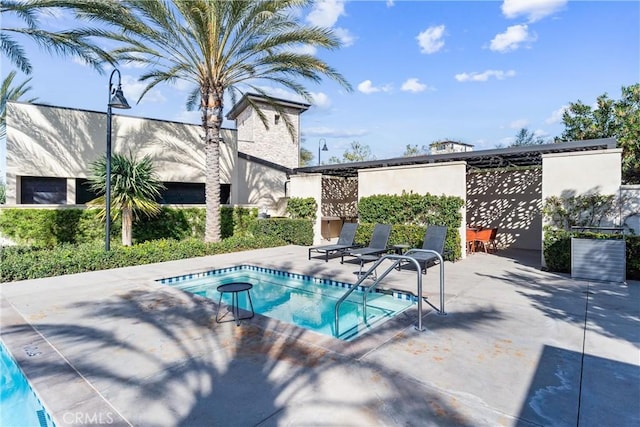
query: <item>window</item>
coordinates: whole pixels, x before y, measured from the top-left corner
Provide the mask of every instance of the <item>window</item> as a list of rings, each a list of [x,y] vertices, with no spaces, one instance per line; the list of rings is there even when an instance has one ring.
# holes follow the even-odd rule
[[[67,184],[65,178],[31,177],[21,177],[20,199],[22,204],[66,204],[67,192]]]
[[[90,184],[87,179],[77,178],[76,181],[76,197],[75,204],[85,204],[99,196],[90,189]]]
[[[278,125],[280,120],[280,116],[279,114],[275,114],[274,121],[275,125]]]
[[[164,204],[205,204],[205,187],[204,183],[192,183],[170,182],[163,182],[166,189],[161,192],[159,203]]]
[[[166,189],[162,191],[159,203],[164,204],[205,204],[205,183],[199,183],[167,182],[163,182]],[[226,204],[230,203],[230,184],[220,184],[220,204]]]

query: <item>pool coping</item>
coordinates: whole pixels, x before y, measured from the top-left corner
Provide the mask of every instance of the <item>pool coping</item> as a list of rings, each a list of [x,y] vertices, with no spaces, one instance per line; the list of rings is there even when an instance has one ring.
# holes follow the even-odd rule
[[[87,421],[103,419],[113,426],[132,426],[78,371],[74,369],[46,338],[33,327],[29,321],[22,316],[4,296],[0,295],[0,339],[27,379],[29,386],[45,409],[48,417],[56,427],[77,426],[80,420]],[[19,333],[13,333],[11,327],[21,326]]]

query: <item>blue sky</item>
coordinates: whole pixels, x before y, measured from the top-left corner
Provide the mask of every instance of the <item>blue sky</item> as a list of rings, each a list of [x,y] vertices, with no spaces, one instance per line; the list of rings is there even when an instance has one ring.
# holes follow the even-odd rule
[[[355,90],[349,93],[332,81],[308,85],[315,99],[313,107],[302,116],[303,145],[316,155],[320,139],[324,138],[330,150],[321,157],[340,156],[353,140],[368,145],[377,159],[401,156],[407,144],[422,146],[441,139],[452,139],[475,145],[476,151],[509,144],[523,126],[546,139],[562,133],[561,112],[568,103],[579,100],[591,105],[603,92],[618,100],[621,87],[640,82],[640,1],[507,0],[503,1],[351,1],[327,0],[299,17],[307,23],[332,27],[345,44],[339,51],[313,51],[345,76]],[[34,67],[29,95],[46,104],[100,111],[106,111],[109,74],[101,75],[74,59],[52,56],[23,40]],[[199,113],[186,111],[187,88],[182,85],[157,87],[138,104],[134,103],[144,86],[136,81],[141,69],[121,65],[123,89],[133,108],[127,111],[128,115],[180,121],[199,124]],[[52,28],[69,26],[67,17],[60,15],[42,17],[41,22]],[[279,97],[294,98],[276,86],[268,91]],[[3,57],[2,78],[12,70],[8,60]],[[2,26],[11,26],[7,17]]]

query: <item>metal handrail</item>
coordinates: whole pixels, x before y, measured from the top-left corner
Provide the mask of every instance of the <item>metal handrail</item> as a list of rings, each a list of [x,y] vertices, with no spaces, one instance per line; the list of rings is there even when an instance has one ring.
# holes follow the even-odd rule
[[[335,331],[336,337],[339,337],[339,307],[350,294],[357,289],[360,284],[371,275],[382,262],[387,259],[394,259],[396,260],[391,266],[375,279],[373,283],[366,289],[363,295],[363,309],[364,319],[366,322],[366,298],[368,293],[377,286],[380,281],[388,275],[399,264],[404,260],[411,262],[415,265],[417,273],[418,316],[418,323],[416,327],[417,331],[424,331],[422,324],[422,304],[423,300],[422,293],[422,270],[418,261],[409,255],[416,252],[432,253],[436,255],[440,262],[440,309],[434,307],[438,314],[445,315],[444,306],[444,261],[441,255],[437,252],[432,250],[418,249],[412,249],[401,255],[388,254],[375,261],[371,268],[359,278],[357,282],[337,301],[334,311],[335,319]]]
[[[439,294],[440,309],[435,308],[439,315],[446,315],[445,307],[444,294],[444,260],[441,254],[435,250],[421,249],[411,249],[402,256],[407,256],[413,253],[430,253],[436,255],[439,261]],[[420,299],[422,296],[420,293]]]

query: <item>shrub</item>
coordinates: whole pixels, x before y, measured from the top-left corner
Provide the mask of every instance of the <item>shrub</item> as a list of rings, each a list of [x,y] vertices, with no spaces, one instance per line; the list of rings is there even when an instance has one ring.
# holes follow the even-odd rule
[[[389,241],[389,245],[406,243],[413,247],[422,247],[424,234],[428,224],[448,226],[447,236],[445,241],[444,258],[452,261],[461,258],[461,241],[458,231],[462,223],[462,216],[461,209],[464,203],[461,198],[454,196],[436,196],[428,194],[424,195],[404,192],[400,195],[377,195],[361,198],[358,204],[360,225],[357,232],[356,239],[357,244],[367,244],[375,223],[393,225]]]
[[[0,271],[0,282],[5,282],[54,276],[160,262],[255,249],[280,246],[284,245],[285,241],[273,236],[263,235],[258,237],[238,236],[230,237],[216,243],[206,243],[197,239],[188,239],[180,241],[166,239],[141,243],[129,247],[114,245],[111,251],[105,252],[103,242],[88,243],[77,245],[63,244],[51,249],[39,247],[23,247],[17,246],[0,248],[2,263]]]
[[[293,197],[288,199],[286,210],[290,217],[294,219],[307,219],[313,221],[316,219],[317,205],[315,199],[311,197],[307,198],[297,198]]]
[[[104,224],[98,216],[99,211],[95,209],[66,208],[58,209],[16,209],[10,208],[0,210],[0,233],[20,244],[47,247],[51,247],[64,243],[83,243],[104,241]],[[163,207],[156,218],[141,218],[135,221],[133,227],[133,239],[134,243],[160,239],[172,239],[203,238],[205,225],[205,208],[179,208]],[[246,235],[250,224],[257,216],[257,208],[231,207],[221,207],[221,237],[226,238],[235,234]],[[112,222],[111,235],[116,241],[121,229],[121,223],[118,218]]]
[[[407,244],[414,248],[418,248],[422,247],[426,229],[425,226],[397,224],[392,226],[388,244],[390,246],[398,244]],[[453,261],[461,258],[461,240],[457,229],[448,228],[447,233],[443,257],[446,260]],[[375,223],[360,223],[357,229],[355,243],[366,246],[369,242],[370,237],[372,236]]]
[[[308,246],[313,243],[313,225],[312,221],[305,219],[275,218],[259,219],[252,223],[250,228],[251,232],[254,236],[274,236],[281,239],[290,244]]]

